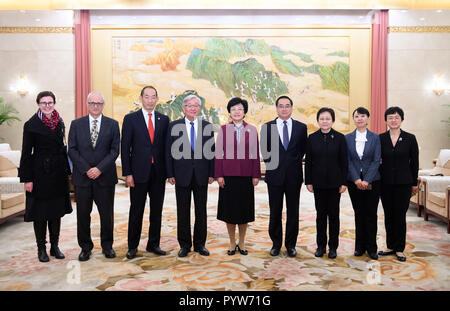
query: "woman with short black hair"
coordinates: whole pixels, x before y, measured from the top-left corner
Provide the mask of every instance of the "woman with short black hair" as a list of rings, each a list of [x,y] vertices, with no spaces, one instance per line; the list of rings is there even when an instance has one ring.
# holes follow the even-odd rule
[[[315,253],[315,257],[322,257],[326,251],[327,239],[327,219],[329,222],[329,239],[328,243],[329,249],[328,258],[332,259],[336,258],[339,241],[339,206],[341,194],[346,190],[346,182],[348,166],[347,161],[347,148],[345,136],[332,128],[335,120],[335,114],[333,109],[324,107],[319,110],[316,117],[320,129],[309,136],[307,142],[305,164],[305,184],[310,192],[314,192],[315,205],[317,213],[316,221],[317,239],[317,249]]]
[[[381,148],[379,136],[367,129],[370,115],[369,111],[363,107],[358,107],[352,114],[356,129],[352,132],[346,135],[347,146],[348,150],[348,166],[347,185],[355,216],[355,256],[362,256],[366,251],[371,259],[378,260],[376,239],[377,231],[377,212],[379,200],[380,184],[380,178],[379,169],[381,154]]]
[[[224,221],[226,223],[230,241],[230,248],[227,255],[234,255],[238,251],[243,255],[249,254],[245,247],[245,239],[247,227],[249,222],[253,222],[255,218],[255,211],[254,188],[259,182],[261,176],[260,167],[258,133],[256,127],[247,123],[243,120],[248,110],[248,104],[246,100],[239,98],[233,98],[228,102],[227,109],[232,120],[229,124],[222,125],[216,140],[215,176],[219,185],[219,197],[218,204],[217,219]],[[237,245],[235,237],[236,225],[238,226],[239,232],[239,242]]]
[[[403,252],[405,248],[406,240],[406,213],[408,209],[411,195],[417,193],[418,189],[417,183],[419,162],[419,153],[418,144],[415,136],[401,129],[401,125],[404,119],[404,111],[399,107],[389,107],[385,113],[385,120],[389,130],[380,134],[381,150],[381,164],[379,169],[381,177],[381,199],[384,211],[387,249],[378,253],[380,256],[395,255],[399,261],[406,261],[406,257]]]

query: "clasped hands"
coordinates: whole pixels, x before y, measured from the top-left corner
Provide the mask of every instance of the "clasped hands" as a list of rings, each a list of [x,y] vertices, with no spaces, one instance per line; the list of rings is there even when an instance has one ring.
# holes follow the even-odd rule
[[[86,174],[89,178],[94,180],[98,178],[102,173],[97,167],[94,167],[90,169],[86,172]]]

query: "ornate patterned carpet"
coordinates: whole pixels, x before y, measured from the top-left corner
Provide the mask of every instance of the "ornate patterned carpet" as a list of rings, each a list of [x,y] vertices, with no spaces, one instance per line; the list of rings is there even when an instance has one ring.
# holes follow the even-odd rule
[[[80,263],[77,259],[80,251],[76,237],[76,211],[62,219],[60,247],[67,257],[63,261],[50,257],[50,263],[42,263],[38,261],[32,224],[17,218],[0,225],[0,290],[39,290],[107,291],[138,290],[165,291],[227,290],[252,291],[338,291],[345,290],[368,291],[426,290],[445,291],[450,290],[450,235],[446,233],[446,224],[432,217],[428,223],[417,217],[415,208],[408,211],[407,246],[405,252],[408,259],[403,264],[391,256],[374,261],[366,256],[354,258],[354,219],[348,193],[344,194],[341,200],[340,221],[341,225],[340,242],[337,259],[315,258],[315,213],[313,197],[303,186],[300,201],[300,232],[298,238],[296,258],[288,258],[284,247],[280,256],[270,257],[271,242],[268,233],[269,214],[267,188],[263,181],[256,187],[256,221],[250,224],[247,235],[248,256],[226,254],[229,242],[225,224],[216,219],[218,189],[217,182],[210,186],[208,200],[208,230],[207,247],[212,254],[208,258],[192,252],[185,258],[177,258],[179,247],[176,237],[176,211],[174,187],[167,184],[165,203],[163,212],[161,248],[168,251],[167,256],[157,256],[145,251],[148,228],[148,206],[144,218],[143,232],[137,258],[126,260],[129,193],[122,183],[116,187],[115,216],[115,237],[114,248],[117,254],[116,259],[106,259],[101,253],[99,234],[99,217],[95,207],[92,216],[92,233],[95,246],[90,261]],[[385,248],[383,211],[380,203],[378,214],[378,248]]]

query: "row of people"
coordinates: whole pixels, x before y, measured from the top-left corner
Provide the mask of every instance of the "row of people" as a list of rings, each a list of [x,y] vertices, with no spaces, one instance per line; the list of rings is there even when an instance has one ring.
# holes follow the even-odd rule
[[[130,188],[130,206],[128,228],[128,250],[126,257],[130,259],[136,257],[141,234],[146,198],[149,197],[150,213],[149,235],[146,250],[159,255],[167,254],[160,247],[160,231],[166,179],[175,187],[177,207],[177,236],[180,246],[179,257],[187,256],[192,247],[201,255],[208,256],[210,252],[206,249],[207,223],[206,205],[208,185],[217,180],[219,187],[217,218],[226,223],[230,241],[229,256],[238,252],[246,256],[245,237],[248,223],[255,220],[254,188],[261,177],[258,132],[256,128],[244,121],[249,104],[241,98],[232,98],[226,106],[232,121],[222,126],[215,142],[211,124],[198,118],[202,101],[196,95],[188,95],[183,102],[184,118],[171,122],[168,117],[154,110],[158,99],[157,90],[151,86],[145,86],[140,93],[141,109],[124,117],[121,140],[118,122],[101,114],[105,104],[103,96],[95,91],[86,98],[89,115],[72,121],[69,132],[68,154],[73,164],[72,180],[77,196],[77,237],[81,250],[79,261],[89,260],[93,246],[90,230],[91,214],[93,202],[97,205],[100,216],[102,253],[108,258],[113,258],[114,192],[118,181],[115,164],[121,146],[122,171],[126,186]],[[354,256],[362,256],[366,250],[372,259],[377,259],[377,207],[380,194],[385,214],[387,250],[379,252],[380,255],[396,254],[399,260],[405,260],[406,213],[411,193],[417,191],[418,149],[415,136],[399,129],[405,115],[399,107],[391,107],[386,111],[385,117],[389,130],[379,136],[367,130],[370,113],[361,107],[352,112],[357,130],[345,136],[334,130],[335,112],[330,108],[321,108],[316,115],[320,129],[308,136],[306,125],[291,118],[294,103],[288,96],[280,96],[276,102],[277,118],[261,127],[261,149],[266,168],[265,182],[268,188],[270,213],[269,234],[273,244],[270,254],[277,257],[282,246],[282,209],[285,196],[287,216],[285,235],[285,245],[289,256],[296,256],[296,244],[298,235],[300,190],[304,180],[308,190],[314,193],[316,210],[317,246],[315,256],[320,257],[325,253],[328,238],[329,258],[336,258],[339,233],[339,203],[341,194],[348,188],[355,214],[356,239]],[[40,262],[50,261],[45,248],[46,228],[48,224],[51,244],[50,255],[56,258],[65,258],[58,246],[61,217],[72,212],[69,194],[68,176],[71,172],[67,159],[64,122],[55,109],[56,99],[52,92],[45,91],[38,94],[36,101],[40,109],[25,123],[19,175],[26,188],[26,208],[25,221],[33,221]],[[191,235],[190,210],[192,193],[194,198],[195,218],[193,240]],[[303,179],[302,160],[305,155],[305,179]],[[236,224],[239,231],[239,241],[235,242]],[[327,235],[327,218],[329,222],[329,239]]]

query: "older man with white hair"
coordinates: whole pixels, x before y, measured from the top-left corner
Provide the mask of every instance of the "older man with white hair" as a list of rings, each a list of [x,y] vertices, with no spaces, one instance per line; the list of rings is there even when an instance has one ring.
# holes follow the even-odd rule
[[[116,256],[112,247],[113,241],[114,211],[113,212],[115,185],[118,181],[115,162],[119,154],[120,136],[119,126],[117,121],[101,114],[105,104],[103,94],[96,92],[92,92],[87,97],[88,115],[77,119],[71,123],[68,142],[69,148],[69,155],[73,164],[72,182],[77,196],[77,236],[79,245],[82,250],[79,256],[79,261],[85,261],[89,259],[94,245],[91,238],[90,224],[91,220],[90,215],[94,201],[100,214],[101,230],[101,247],[106,258],[112,258]]]
[[[207,188],[214,180],[214,134],[212,124],[205,120],[199,120],[198,116],[201,109],[201,99],[195,95],[189,95],[184,98],[182,107],[185,117],[169,123],[166,146],[166,159],[167,176],[170,183],[175,186],[177,206],[177,237],[181,248],[178,254],[179,258],[187,256],[194,243],[194,251],[204,256],[208,256],[209,252],[205,247],[207,232]],[[193,239],[193,244],[191,238],[190,217],[191,193],[193,193],[195,209],[195,221]]]

